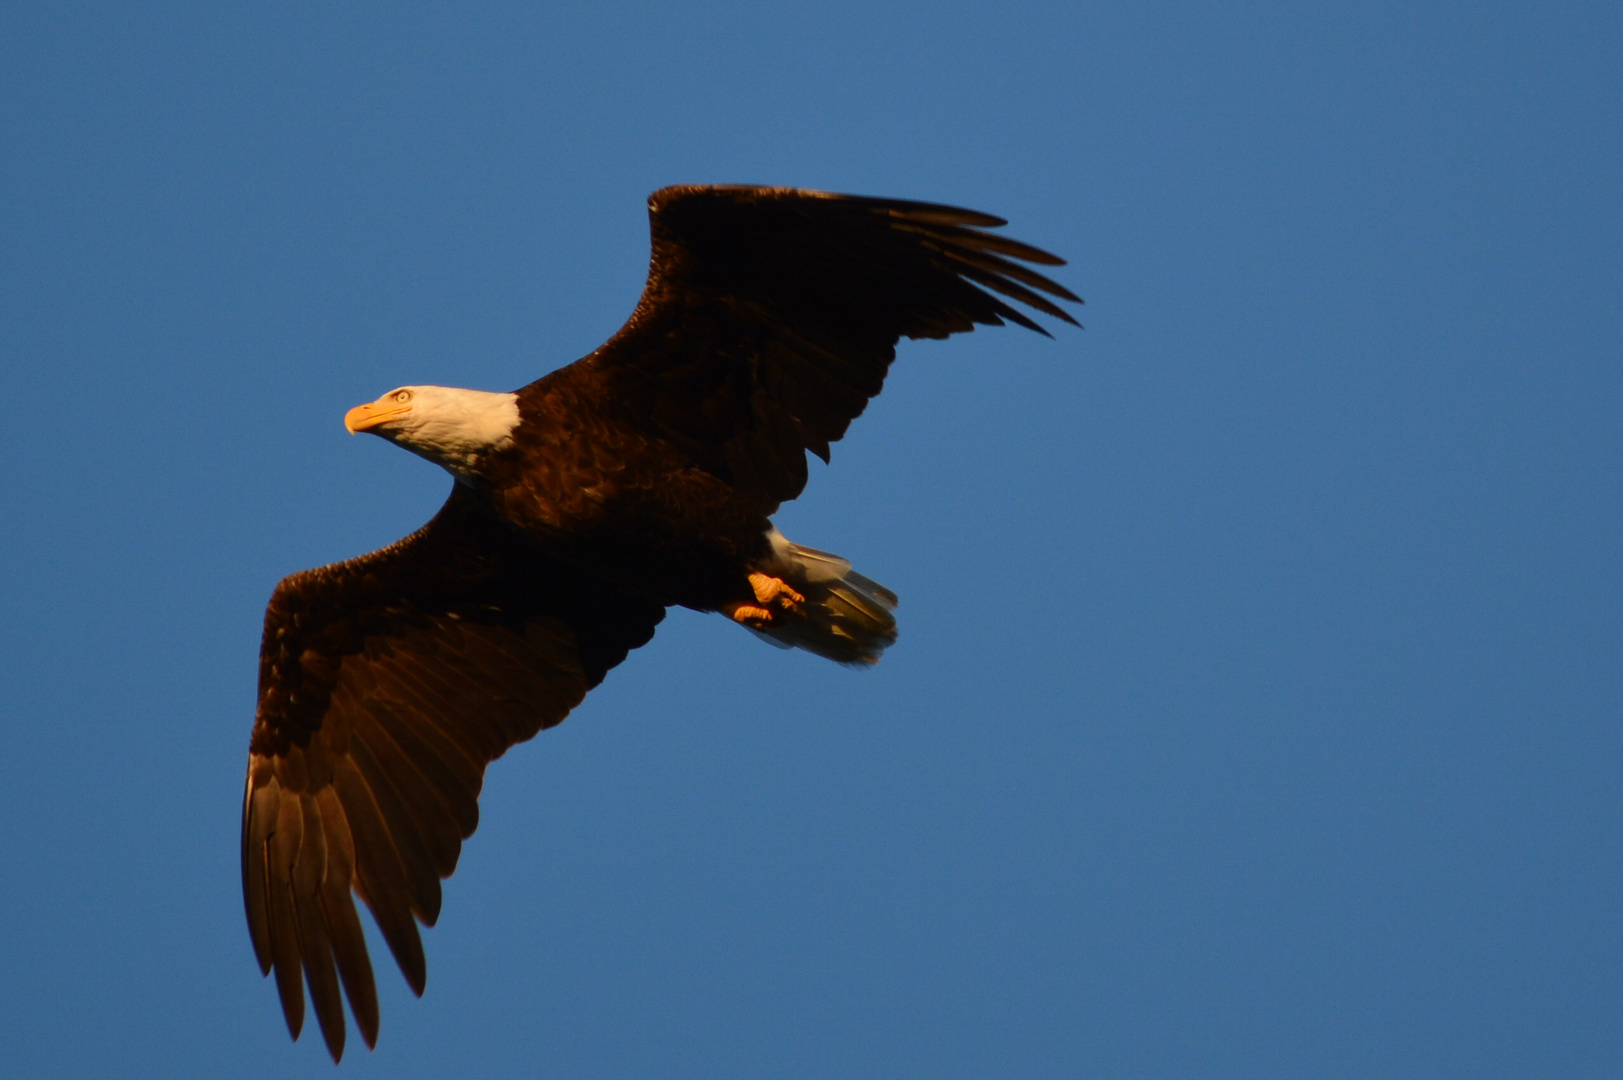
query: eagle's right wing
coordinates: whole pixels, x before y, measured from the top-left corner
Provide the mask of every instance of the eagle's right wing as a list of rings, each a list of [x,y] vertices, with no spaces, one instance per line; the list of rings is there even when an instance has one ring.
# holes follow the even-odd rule
[[[288,1027],[296,1039],[303,1024],[305,980],[329,1050],[339,1060],[345,1037],[340,981],[367,1045],[376,1044],[378,1010],[373,975],[351,890],[367,903],[410,986],[421,995],[427,971],[416,920],[432,926],[441,906],[440,879],[453,873],[462,843],[476,828],[483,769],[508,748],[561,721],[627,652],[649,641],[665,609],[553,565],[458,485],[438,515],[414,535],[368,556],[291,576],[279,584],[267,608],[261,657],[259,700],[250,748],[242,824],[242,884],[251,937],[262,972],[274,971]]]

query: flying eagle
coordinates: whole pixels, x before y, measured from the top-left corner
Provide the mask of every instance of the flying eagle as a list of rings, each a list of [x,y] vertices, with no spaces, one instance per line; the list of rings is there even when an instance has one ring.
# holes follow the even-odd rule
[[[626,326],[592,354],[510,394],[410,385],[348,411],[346,428],[376,434],[444,467],[456,481],[441,511],[417,532],[372,554],[284,578],[266,610],[242,821],[242,877],[248,925],[261,972],[273,972],[290,1034],[299,1037],[308,993],[334,1061],[346,1042],[340,984],[367,1046],[375,1046],[379,1017],[373,974],[352,892],[366,903],[413,992],[423,993],[427,968],[416,923],[434,925],[463,841],[476,829],[483,770],[510,747],[561,721],[630,651],[648,642],[670,604],[723,614],[777,643],[851,665],[872,664],[895,639],[894,595],[835,556],[788,542],[768,519],[807,484],[807,450],[823,458],[881,388],[899,338],[939,338],[1006,321],[1047,332],[987,289],[1074,325],[1050,297],[1080,303],[1070,291],[1021,264],[1064,265],[1059,257],[982,230],[1006,224],[991,215],[939,205],[776,188],[668,187],[649,198],[653,256],[645,289]]]

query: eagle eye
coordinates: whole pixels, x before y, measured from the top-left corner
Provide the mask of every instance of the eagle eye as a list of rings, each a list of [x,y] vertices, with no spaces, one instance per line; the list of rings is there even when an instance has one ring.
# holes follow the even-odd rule
[[[410,400],[412,396],[410,391],[402,389],[398,391],[394,394],[394,399],[398,402],[404,403]]]

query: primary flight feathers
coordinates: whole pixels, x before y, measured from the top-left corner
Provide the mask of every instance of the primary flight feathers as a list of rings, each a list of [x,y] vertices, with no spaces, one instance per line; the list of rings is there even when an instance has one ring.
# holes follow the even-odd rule
[[[775,642],[850,664],[871,664],[895,638],[894,595],[837,557],[789,543],[768,517],[805,488],[808,450],[823,458],[881,388],[899,338],[937,338],[1007,321],[1047,333],[1000,296],[1074,324],[1053,299],[1080,302],[1069,290],[1021,264],[1064,265],[1050,253],[982,231],[1005,223],[990,215],[938,205],[774,188],[689,186],[663,189],[649,199],[653,254],[645,292],[627,324],[596,352],[509,395],[438,387],[401,387],[347,415],[349,429],[376,434],[442,465],[457,479],[443,509],[418,532],[376,553],[284,578],[267,607],[242,822],[242,882],[251,938],[262,972],[273,973],[291,1034],[301,1032],[306,990],[334,1061],[344,1049],[343,993],[368,1046],[376,1044],[379,1005],[354,895],[365,901],[412,990],[421,995],[427,972],[417,924],[433,925],[464,840],[475,830],[484,768],[512,746],[561,721],[612,668],[649,639],[670,604],[723,613]]]

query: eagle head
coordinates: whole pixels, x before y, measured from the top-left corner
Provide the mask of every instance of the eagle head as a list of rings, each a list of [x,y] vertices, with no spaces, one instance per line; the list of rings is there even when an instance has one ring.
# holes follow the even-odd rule
[[[404,386],[391,391],[373,402],[356,406],[345,415],[345,426],[350,433],[370,432],[440,465],[459,478],[469,478],[485,455],[512,444],[512,434],[520,421],[516,395],[437,386]]]

